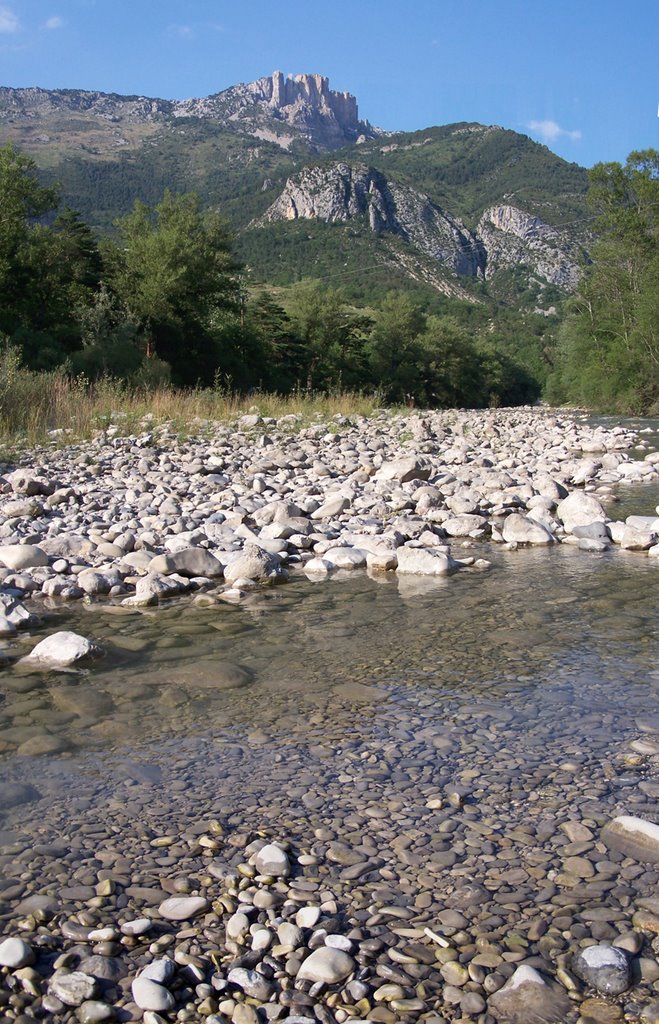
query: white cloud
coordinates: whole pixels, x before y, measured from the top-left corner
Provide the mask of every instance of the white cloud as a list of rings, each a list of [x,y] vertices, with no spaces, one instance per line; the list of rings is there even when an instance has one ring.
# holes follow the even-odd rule
[[[561,128],[559,124],[552,120],[532,120],[525,125],[530,131],[537,135],[547,143],[554,143],[560,138],[568,138],[574,141],[579,141],[582,137],[582,132],[579,130],[569,130]]]
[[[192,38],[195,34],[194,28],[189,25],[170,25],[167,30],[169,36],[187,39]]]
[[[63,27],[64,21],[61,17],[57,16],[52,16],[46,20],[42,27],[48,30],[55,30]]]
[[[19,22],[18,18],[9,7],[0,4],[0,33],[13,33],[19,30]]]

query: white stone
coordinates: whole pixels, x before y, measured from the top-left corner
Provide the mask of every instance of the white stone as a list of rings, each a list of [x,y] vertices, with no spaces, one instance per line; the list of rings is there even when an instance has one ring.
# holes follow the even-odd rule
[[[0,546],[0,562],[13,571],[20,571],[27,568],[36,567],[43,567],[48,565],[48,556],[40,547],[32,545],[13,544],[15,545],[4,545]]]
[[[165,900],[158,908],[160,915],[166,919],[175,921],[186,920],[194,917],[208,910],[209,906],[208,900],[202,897],[187,896],[171,897]]]
[[[255,862],[258,873],[262,875],[267,875],[275,877],[287,877],[290,873],[290,864],[288,856],[285,850],[274,844],[266,844],[256,855]]]
[[[131,992],[136,1005],[143,1010],[150,1010],[160,1013],[167,1012],[173,1008],[175,1004],[174,998],[168,990],[161,985],[143,976],[139,976],[131,983]]]
[[[6,967],[13,970],[28,966],[35,962],[35,954],[29,945],[21,939],[16,937],[9,937],[0,943],[0,967]]]
[[[42,667],[64,667],[72,665],[85,658],[97,656],[102,653],[101,648],[89,640],[75,633],[68,631],[59,631],[46,638],[36,645],[30,653],[19,661],[19,665]]]
[[[297,974],[297,979],[304,979],[314,982],[322,982],[326,984],[335,984],[344,980],[355,970],[355,960],[345,952],[325,946],[314,951],[303,962]]]
[[[447,575],[456,571],[459,567],[450,554],[433,549],[414,548],[404,546],[397,549],[397,559],[398,563],[397,570],[398,574]]]
[[[319,906],[308,905],[300,908],[295,915],[295,921],[298,926],[302,928],[314,928],[320,919],[321,913]]]
[[[96,991],[96,980],[91,976],[79,971],[70,972],[58,969],[52,976],[49,983],[49,991],[68,1006],[78,1007],[85,1001],[93,998]]]

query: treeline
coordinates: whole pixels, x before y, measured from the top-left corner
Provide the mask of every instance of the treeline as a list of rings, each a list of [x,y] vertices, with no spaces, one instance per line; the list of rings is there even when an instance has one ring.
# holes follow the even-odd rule
[[[476,331],[455,316],[432,313],[403,291],[388,293],[377,308],[365,310],[349,306],[340,292],[317,281],[303,281],[285,291],[280,302],[268,290],[248,291],[225,222],[215,213],[203,211],[195,194],[166,195],[152,208],[137,201],[131,213],[117,221],[114,237],[98,240],[76,212],[66,208],[57,215],[57,191],[39,185],[33,162],[9,145],[0,151],[0,337],[19,352],[26,367],[46,371],[63,365],[72,375],[84,374],[89,380],[107,374],[147,386],[169,380],[178,385],[218,384],[243,392],[256,389],[286,393],[296,389],[323,391],[347,388],[379,390],[385,400],[434,405],[513,404],[532,401],[540,394],[542,372],[531,365],[542,363],[541,340],[529,339],[532,352],[527,367],[519,362],[510,336],[501,336],[490,322],[482,322]]]
[[[567,402],[615,412],[659,414],[659,151],[631,152],[624,167],[618,163],[598,164],[590,173],[589,202],[593,213],[597,239],[592,248],[593,263],[586,273],[560,330],[556,369],[549,382],[547,394],[551,401]]]

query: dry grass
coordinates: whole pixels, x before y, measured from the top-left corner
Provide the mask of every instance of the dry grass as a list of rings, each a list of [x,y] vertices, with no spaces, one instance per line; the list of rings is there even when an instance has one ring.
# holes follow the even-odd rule
[[[178,433],[197,433],[214,422],[229,422],[246,413],[258,413],[262,416],[279,418],[292,414],[299,415],[304,423],[329,420],[336,415],[369,415],[382,404],[380,396],[346,392],[337,394],[310,394],[302,392],[286,396],[256,393],[244,396],[218,388],[179,389],[161,385],[151,389],[135,387],[109,377],[91,383],[83,377],[73,378],[62,372],[34,373],[19,366],[9,350],[0,354],[0,445],[13,448],[35,445],[56,439],[64,443],[84,440],[111,426],[114,433],[126,434],[165,424]]]

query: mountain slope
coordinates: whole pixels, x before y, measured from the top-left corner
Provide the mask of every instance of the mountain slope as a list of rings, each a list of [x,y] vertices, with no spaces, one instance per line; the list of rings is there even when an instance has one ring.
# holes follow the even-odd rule
[[[112,222],[130,209],[136,197],[154,205],[165,190],[198,192],[205,205],[220,209],[229,220],[255,280],[293,280],[301,274],[357,273],[365,260],[376,277],[413,280],[442,293],[473,299],[488,293],[515,304],[520,292],[555,286],[567,292],[576,286],[588,241],[588,220],[585,209],[586,172],[516,132],[469,123],[434,127],[411,133],[384,134],[359,118],[355,97],[331,90],[327,79],[317,75],[286,77],[279,73],[196,100],[165,100],[78,90],[0,89],[0,143],[9,139],[32,154],[46,180],[62,182],[62,198],[98,230],[111,231]],[[350,253],[357,248],[361,255],[354,268]]]

